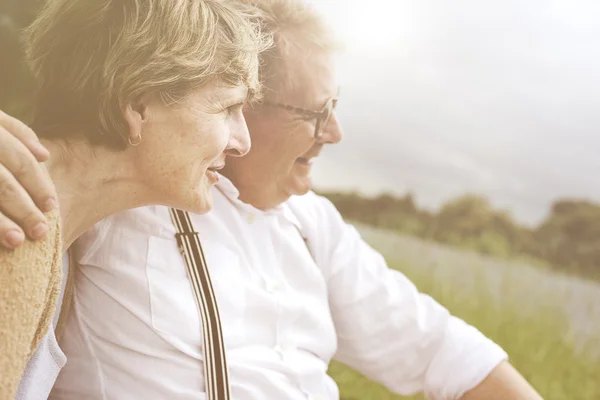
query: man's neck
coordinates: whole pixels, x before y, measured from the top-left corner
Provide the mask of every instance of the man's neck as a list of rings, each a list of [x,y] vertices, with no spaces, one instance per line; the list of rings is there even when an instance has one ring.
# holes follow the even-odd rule
[[[50,150],[51,158],[46,164],[49,173],[57,189],[62,226],[63,247],[65,251],[78,237],[100,220],[112,214],[132,208],[152,203],[149,191],[135,179],[135,170],[128,160],[132,158],[120,152],[98,147],[92,148],[89,144],[81,142],[67,145],[60,141],[48,140],[42,140],[43,144]]]
[[[282,200],[277,200],[270,196],[265,196],[261,193],[257,191],[246,191],[240,190],[240,194],[239,199],[243,202],[251,205],[257,209],[264,211],[275,208],[287,200],[287,198]]]
[[[236,180],[233,174],[229,174],[226,167],[221,173],[230,180],[239,192],[239,200],[256,208],[264,211],[275,208],[289,199],[289,196],[282,196],[279,192],[276,187],[260,182],[253,182]]]

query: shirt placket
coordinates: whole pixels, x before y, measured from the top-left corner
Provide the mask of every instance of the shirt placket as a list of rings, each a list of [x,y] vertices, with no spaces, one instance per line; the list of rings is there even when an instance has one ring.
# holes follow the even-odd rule
[[[297,317],[298,305],[294,304],[294,300],[281,272],[285,258],[283,252],[290,247],[288,241],[293,239],[302,240],[302,236],[298,233],[297,237],[292,238],[282,235],[282,230],[279,224],[287,225],[291,223],[282,212],[277,211],[262,213],[247,211],[243,217],[250,230],[251,234],[256,235],[260,234],[268,246],[263,250],[264,254],[255,254],[260,263],[256,267],[260,274],[263,285],[263,289],[271,299],[271,303],[275,306],[276,319],[273,324],[275,328],[273,349],[283,364],[289,371],[288,377],[293,381],[298,391],[307,399],[323,399],[325,398],[308,390],[308,386],[303,383],[296,370],[295,365],[298,360],[298,345],[294,339],[294,334],[292,330],[293,322]],[[269,257],[268,252],[273,249],[277,249]]]

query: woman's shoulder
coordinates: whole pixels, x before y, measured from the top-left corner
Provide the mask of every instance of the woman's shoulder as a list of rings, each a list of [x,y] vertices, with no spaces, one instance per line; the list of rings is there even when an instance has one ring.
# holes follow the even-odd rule
[[[55,260],[56,255],[61,253],[60,219],[58,211],[47,214],[49,231],[45,238],[37,241],[27,240],[17,249],[11,250],[0,246],[0,261],[2,266],[20,268],[30,268],[35,265],[42,266],[50,266]]]
[[[60,220],[58,212],[48,215],[49,233],[44,239],[36,241],[27,241],[20,247],[14,250],[0,249],[0,355],[0,371],[0,398],[13,398],[26,364],[33,351],[50,327],[60,289],[62,249],[60,230]]]

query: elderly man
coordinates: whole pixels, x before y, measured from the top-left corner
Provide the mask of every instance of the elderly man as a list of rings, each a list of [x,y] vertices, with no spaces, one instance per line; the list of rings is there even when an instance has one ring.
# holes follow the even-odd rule
[[[261,74],[267,89],[264,102],[246,109],[245,114],[253,144],[248,156],[229,160],[213,193],[215,207],[208,215],[191,215],[187,223],[164,207],[146,207],[109,217],[82,236],[75,246],[72,260],[78,264],[71,309],[66,317],[61,345],[69,360],[53,392],[53,398],[157,398],[199,399],[212,389],[213,372],[230,390],[233,399],[339,399],[338,389],[327,373],[327,366],[334,357],[400,394],[423,392],[434,399],[541,399],[537,392],[507,363],[505,351],[416,289],[401,273],[388,269],[382,256],[369,247],[352,227],[345,224],[333,204],[309,191],[311,164],[325,145],[339,143],[343,133],[334,110],[338,91],[333,59],[338,47],[321,18],[300,0],[258,0],[266,27],[275,34],[276,47],[264,55]],[[14,188],[0,201],[7,216],[0,221],[0,238],[6,246],[19,246],[19,223],[28,233],[44,217],[32,204],[45,204],[54,194],[33,160],[45,158],[32,133],[8,117],[3,117],[5,130],[0,130],[2,147],[0,163],[13,174],[1,186]],[[193,274],[208,266],[210,277],[198,280]],[[226,358],[219,358],[220,349],[212,340],[224,340]],[[219,311],[206,298],[214,291]],[[187,237],[184,225],[199,232]],[[224,393],[211,398],[226,398]]]

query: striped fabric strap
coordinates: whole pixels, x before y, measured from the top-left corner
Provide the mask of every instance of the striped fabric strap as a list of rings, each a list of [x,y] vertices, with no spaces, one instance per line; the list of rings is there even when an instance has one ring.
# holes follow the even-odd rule
[[[194,231],[191,219],[188,212],[170,208],[170,214],[174,225],[177,231],[176,236],[177,242],[185,262],[199,310],[202,323],[205,385],[207,400],[230,400],[230,395],[228,373],[226,362],[225,348],[222,333],[221,323],[218,308],[207,265],[199,238],[198,233]]]

